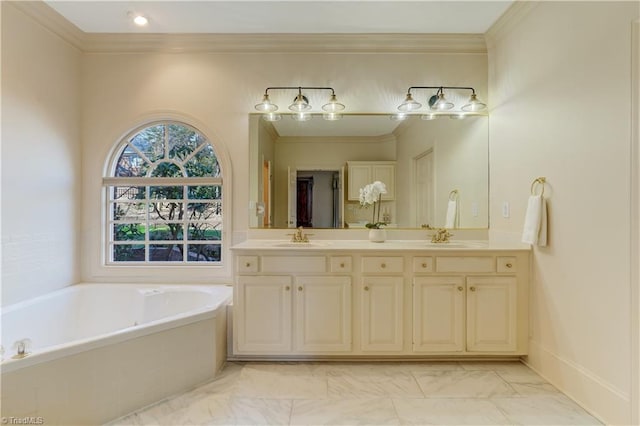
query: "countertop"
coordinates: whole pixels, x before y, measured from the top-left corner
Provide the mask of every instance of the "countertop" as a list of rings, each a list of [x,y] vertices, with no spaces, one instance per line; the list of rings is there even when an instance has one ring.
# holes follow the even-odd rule
[[[295,243],[288,240],[258,239],[250,239],[230,247],[234,250],[252,250],[295,251],[299,250],[308,251],[447,251],[530,251],[531,247],[526,244],[518,244],[498,242],[493,242],[485,240],[453,240],[448,243],[432,243],[427,240],[390,240],[380,243],[373,242],[366,240],[312,240],[307,243]]]

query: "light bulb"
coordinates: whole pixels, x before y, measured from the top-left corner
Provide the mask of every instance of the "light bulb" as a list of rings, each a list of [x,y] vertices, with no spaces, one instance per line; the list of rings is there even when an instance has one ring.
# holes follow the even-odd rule
[[[148,24],[148,20],[145,16],[141,15],[135,15],[133,19],[133,22],[138,26],[145,26]]]

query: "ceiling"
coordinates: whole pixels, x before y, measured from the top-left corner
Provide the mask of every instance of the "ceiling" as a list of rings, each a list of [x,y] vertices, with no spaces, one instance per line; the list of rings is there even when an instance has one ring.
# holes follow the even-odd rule
[[[418,0],[408,1],[351,1],[347,0],[335,1],[300,0],[276,1],[267,0],[257,1],[234,0],[230,1],[205,0],[195,1],[88,1],[78,0],[72,1],[44,0],[54,9],[84,32],[91,33],[314,33],[461,33],[482,34],[513,4],[513,0],[431,1]],[[133,14],[142,14],[148,18],[149,24],[142,28],[134,26],[132,19]]]

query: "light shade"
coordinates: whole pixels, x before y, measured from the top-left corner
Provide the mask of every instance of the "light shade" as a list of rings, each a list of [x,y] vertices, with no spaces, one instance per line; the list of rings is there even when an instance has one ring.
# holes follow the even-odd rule
[[[263,115],[263,119],[266,121],[272,122],[281,120],[281,115],[278,113],[268,112],[270,113],[266,113]]]
[[[406,120],[409,116],[407,114],[403,113],[398,113],[390,115],[390,119],[393,121],[402,121]]]
[[[342,114],[338,113],[330,112],[332,113],[324,113],[323,115],[323,119],[329,121],[336,121],[342,119]]]
[[[332,94],[328,103],[322,106],[323,110],[329,113],[335,113],[341,111],[345,109],[345,105],[338,102],[335,94]]]
[[[463,111],[472,112],[480,111],[486,109],[486,104],[478,100],[476,94],[472,93],[467,104],[466,104],[461,108]]]
[[[307,97],[299,93],[296,97],[293,102],[289,107],[290,110],[296,112],[301,112],[310,110],[312,108],[311,105],[309,105]]]
[[[431,109],[439,111],[443,111],[452,109],[454,106],[454,104],[448,101],[445,97],[443,92],[440,92],[432,105],[430,100]]]
[[[401,105],[398,106],[398,110],[405,112],[413,111],[419,109],[423,105],[413,99],[410,93],[407,93],[406,97],[404,101]]]
[[[267,113],[276,111],[279,107],[271,102],[267,93],[263,97],[262,102],[256,105],[255,104],[255,109],[261,112],[263,112]]]
[[[307,121],[311,119],[312,118],[312,114],[303,112],[299,112],[295,114],[293,114],[291,115],[292,119],[296,121]]]

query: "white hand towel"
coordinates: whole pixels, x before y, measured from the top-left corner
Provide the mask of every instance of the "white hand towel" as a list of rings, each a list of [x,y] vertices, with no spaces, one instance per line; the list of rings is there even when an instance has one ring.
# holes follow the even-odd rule
[[[445,223],[445,228],[456,228],[458,224],[457,223],[457,200],[449,200],[447,206],[446,218]]]
[[[547,215],[546,202],[542,196],[543,195],[533,195],[529,197],[526,213],[522,237],[522,242],[534,245],[542,246],[546,246],[547,240]]]

